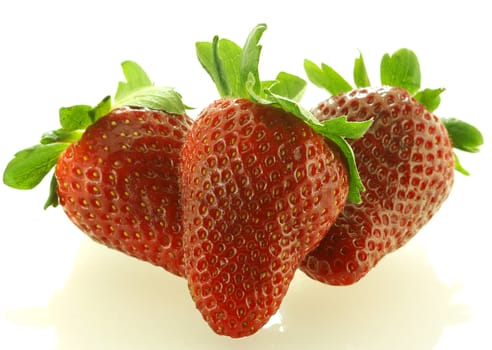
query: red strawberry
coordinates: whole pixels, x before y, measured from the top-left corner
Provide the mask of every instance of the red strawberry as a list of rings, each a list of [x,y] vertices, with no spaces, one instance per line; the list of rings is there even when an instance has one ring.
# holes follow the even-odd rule
[[[79,141],[70,145],[61,155],[56,166],[57,191],[61,205],[70,219],[83,231],[96,241],[141,259],[162,267],[178,275],[183,275],[181,211],[178,172],[179,156],[185,136],[191,124],[190,118],[185,115],[176,115],[149,109],[120,108],[114,110],[90,126]]]
[[[44,136],[42,144],[19,153],[9,165],[4,175],[4,182],[18,188],[32,187],[44,177],[53,164],[42,171],[33,173],[31,165],[49,160],[56,162],[54,184],[55,189],[47,205],[60,203],[70,220],[94,240],[130,255],[162,267],[177,275],[184,275],[179,179],[179,158],[184,139],[192,123],[191,119],[185,114],[179,96],[168,88],[151,87],[146,74],[133,62],[125,62],[123,66],[126,75],[145,79],[143,85],[131,86],[135,82],[120,83],[115,106],[109,106],[110,99],[106,99],[95,109],[85,106],[76,106],[60,110],[62,129]],[[123,107],[127,103],[137,107]],[[156,109],[144,108],[146,104]],[[81,134],[80,129],[88,128]]]
[[[330,148],[323,138],[297,117],[278,108],[257,104],[245,99],[223,99],[212,104],[202,112],[187,138],[183,149],[182,188],[185,231],[184,241],[187,260],[186,271],[192,296],[204,317],[216,332],[236,337],[249,335],[262,327],[277,310],[303,257],[317,245],[344,205],[348,191],[347,170],[339,155]]]
[[[384,86],[379,88],[360,88],[338,94],[321,103],[313,110],[313,114],[321,120],[328,120],[345,114],[351,121],[375,120],[363,138],[351,141],[361,178],[366,190],[362,195],[362,204],[348,203],[319,246],[303,261],[301,269],[311,277],[322,282],[335,285],[347,285],[357,281],[376,265],[381,258],[405,244],[428,222],[439,209],[448,196],[452,188],[454,171],[453,143],[445,127],[466,129],[474,140],[464,146],[457,132],[449,131],[456,145],[469,151],[475,151],[482,141],[480,133],[468,125],[451,120],[444,123],[431,112],[439,103],[438,97],[443,90],[424,90],[413,97],[407,89],[396,87]],[[410,50],[400,50],[392,57],[384,56],[382,66],[382,83],[406,87],[413,92],[418,91],[420,80],[418,62]],[[333,92],[327,78],[335,79],[325,66],[320,70],[306,60],[306,71],[313,81]],[[356,75],[356,81],[369,82],[362,66],[362,77]],[[391,69],[392,79],[385,75]],[[355,63],[363,64],[362,57]],[[411,62],[406,65],[401,62]]]
[[[335,145],[313,130],[303,119],[313,117],[307,112],[302,112],[290,97],[298,95],[305,85],[299,78],[284,73],[277,78],[277,91],[289,91],[290,95],[277,95],[273,89],[261,90],[257,73],[259,50],[257,43],[266,26],[260,25],[251,34],[243,50],[228,40],[215,38],[213,43],[198,43],[198,56],[223,93],[235,78],[234,72],[239,71],[254,88],[241,98],[223,97],[203,110],[187,136],[182,152],[182,193],[186,274],[191,295],[204,318],[215,332],[233,337],[245,337],[258,331],[279,308],[296,270],[303,259],[320,241],[344,205],[348,192],[348,173],[345,162]],[[238,90],[231,89],[226,96],[241,96],[240,88],[246,86],[246,81],[240,81],[237,86]],[[240,63],[248,60],[257,61],[248,67],[249,71],[241,71]],[[220,72],[215,68],[230,63]],[[293,89],[286,89],[287,83]]]

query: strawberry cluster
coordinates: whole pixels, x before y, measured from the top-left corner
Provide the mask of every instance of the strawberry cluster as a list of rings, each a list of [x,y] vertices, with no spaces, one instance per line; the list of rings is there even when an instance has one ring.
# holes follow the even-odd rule
[[[281,71],[274,80],[261,81],[257,70],[261,48],[259,41],[267,26],[258,24],[241,47],[229,40],[215,37],[212,42],[197,42],[197,58],[216,84],[220,97],[193,119],[188,116],[180,95],[171,88],[155,86],[140,66],[130,60],[121,64],[127,81],[120,82],[114,98],[106,97],[97,106],[79,105],[60,109],[60,128],[43,135],[40,144],[18,152],[5,169],[3,180],[9,186],[21,189],[34,188],[55,167],[46,207],[60,204],[72,222],[95,241],[134,257],[147,261],[187,280],[190,294],[204,319],[216,333],[236,337],[248,336],[258,331],[279,308],[298,268],[314,279],[332,285],[348,285],[356,282],[371,270],[383,256],[401,247],[419,231],[439,209],[451,191],[455,169],[466,174],[452,148],[475,153],[483,142],[482,135],[473,126],[455,119],[439,119],[433,113],[444,89],[420,89],[420,71],[417,58],[412,51],[404,49],[383,57],[381,64],[381,87],[371,87],[362,56],[355,61],[354,88],[327,64],[319,66],[306,59],[304,68],[310,81],[328,91],[331,96],[310,111],[299,105],[307,82],[296,76]]]

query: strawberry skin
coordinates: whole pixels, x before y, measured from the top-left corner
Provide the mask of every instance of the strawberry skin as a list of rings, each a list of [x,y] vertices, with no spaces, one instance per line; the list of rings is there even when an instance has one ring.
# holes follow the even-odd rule
[[[123,107],[114,110],[88,127],[79,141],[70,145],[61,155],[56,165],[57,191],[60,203],[71,221],[94,240],[107,246],[164,268],[174,274],[182,276],[184,272],[183,265],[182,232],[179,184],[179,169],[180,152],[186,135],[192,123],[188,116],[171,114],[154,110]]]
[[[204,318],[216,333],[236,337],[248,336],[260,329],[277,310],[301,261],[321,240],[343,207],[348,194],[348,180],[345,162],[323,137],[317,134],[305,123],[293,115],[275,107],[253,103],[249,100],[224,98],[213,103],[201,113],[188,134],[182,152],[182,192],[185,262],[185,270],[191,295]]]
[[[348,203],[321,243],[303,262],[301,268],[307,275],[322,282],[334,285],[348,285],[356,282],[378,263],[381,258],[405,244],[433,217],[451,191],[454,177],[454,162],[452,145],[445,127],[439,119],[420,104],[404,89],[392,87],[354,89],[350,92],[334,96],[321,103],[312,111],[321,121],[342,115],[353,121],[362,121],[373,117],[374,121],[364,137],[350,142],[356,157],[361,178],[366,188],[362,195],[362,204]]]

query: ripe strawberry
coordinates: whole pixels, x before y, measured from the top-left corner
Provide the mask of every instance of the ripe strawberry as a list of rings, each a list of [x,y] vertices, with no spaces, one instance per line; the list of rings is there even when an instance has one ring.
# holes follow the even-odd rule
[[[79,141],[70,145],[61,155],[56,166],[57,191],[61,205],[70,219],[84,232],[97,241],[127,254],[163,267],[178,275],[183,275],[182,246],[182,234],[178,172],[179,154],[191,121],[186,115],[175,115],[148,109],[119,108],[113,110],[88,128]]]
[[[301,261],[320,241],[333,222],[345,203],[349,190],[346,162],[333,141],[326,140],[312,128],[324,129],[328,135],[331,130],[329,124],[322,125],[306,111],[302,111],[294,100],[305,87],[305,81],[282,72],[273,86],[262,91],[258,76],[259,40],[266,27],[260,24],[252,32],[243,50],[228,40],[215,38],[213,43],[197,43],[198,57],[216,83],[223,98],[214,102],[201,112],[187,136],[182,152],[182,195],[184,228],[185,270],[191,295],[198,309],[213,330],[219,334],[235,337],[249,336],[259,330],[278,309]],[[367,128],[369,123],[350,125],[339,119],[346,133],[352,133],[354,129]],[[332,139],[340,143],[344,142],[340,136],[332,134]],[[307,119],[314,123],[313,128],[306,123]],[[249,67],[240,64],[249,61]],[[281,96],[280,91],[290,93]]]
[[[71,221],[92,239],[109,247],[162,267],[178,276],[184,274],[178,162],[185,136],[193,122],[185,113],[179,95],[169,88],[160,88],[152,86],[145,73],[134,62],[125,62],[123,66],[126,76],[131,77],[127,83],[120,83],[114,107],[108,97],[94,109],[87,106],[76,106],[62,109],[60,113],[61,129],[44,136],[41,144],[17,154],[5,171],[4,180],[7,184],[17,188],[33,188],[55,164],[52,192],[46,206],[60,204]],[[51,163],[40,171],[36,164],[42,164],[47,162]],[[136,78],[142,79],[138,84]]]
[[[366,190],[362,195],[362,204],[348,203],[321,243],[303,262],[301,268],[307,275],[322,282],[335,285],[347,285],[358,281],[386,255],[408,242],[435,214],[449,195],[453,184],[454,168],[453,144],[469,151],[476,151],[482,140],[480,133],[470,125],[454,120],[440,120],[431,112],[439,105],[439,95],[444,89],[418,91],[420,84],[420,71],[416,57],[411,51],[403,49],[393,55],[383,57],[381,68],[383,86],[378,88],[368,87],[353,89],[345,82],[339,84],[341,77],[325,64],[321,70],[306,60],[306,71],[313,82],[336,94],[317,106],[312,112],[320,120],[327,120],[343,115],[353,121],[375,120],[363,138],[351,141],[361,178]],[[355,80],[363,85],[369,84],[361,56],[356,62]],[[338,87],[343,86],[339,94],[332,82],[338,81]]]

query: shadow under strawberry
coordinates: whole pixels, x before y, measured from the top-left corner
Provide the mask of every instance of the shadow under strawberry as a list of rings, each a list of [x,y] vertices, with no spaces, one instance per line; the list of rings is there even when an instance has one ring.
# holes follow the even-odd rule
[[[309,348],[313,350],[332,348],[426,350],[433,350],[446,326],[467,321],[466,305],[454,304],[452,300],[456,289],[441,282],[430,264],[423,247],[415,245],[390,258],[368,277],[356,285],[348,287],[330,287],[316,283],[299,273],[294,277],[289,294],[280,308],[274,323],[268,324],[253,337],[238,339],[219,337],[212,333],[195,310],[188,294],[185,280],[163,272],[159,268],[134,260],[85,240],[81,244],[73,264],[72,270],[63,288],[53,295],[46,308],[8,310],[4,316],[9,321],[23,325],[55,328],[58,342],[56,350],[109,349],[131,350],[141,348],[148,350],[161,349],[252,349],[278,348],[293,349],[305,346],[306,339],[310,339]],[[189,336],[191,328],[194,336]]]

